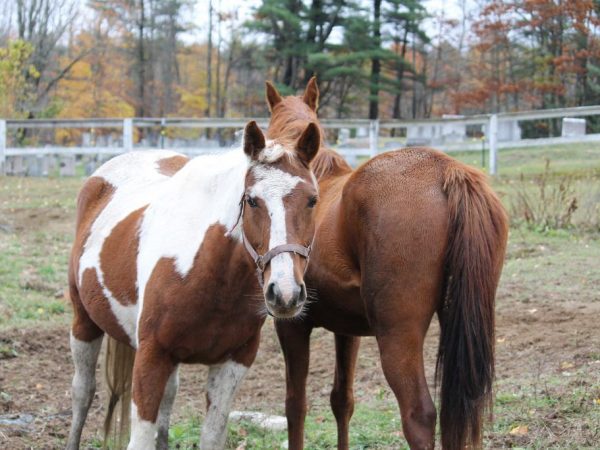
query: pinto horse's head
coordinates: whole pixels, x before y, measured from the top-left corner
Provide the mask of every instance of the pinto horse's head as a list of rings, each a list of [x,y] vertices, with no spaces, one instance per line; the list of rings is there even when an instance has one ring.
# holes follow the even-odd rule
[[[267,141],[255,122],[249,122],[244,133],[244,150],[251,162],[246,177],[243,210],[243,237],[246,248],[256,262],[268,313],[277,318],[292,318],[301,311],[307,296],[304,277],[315,229],[314,207],[318,199],[318,185],[309,167],[320,146],[320,132],[317,124],[309,123],[298,138],[292,141],[286,140]]]

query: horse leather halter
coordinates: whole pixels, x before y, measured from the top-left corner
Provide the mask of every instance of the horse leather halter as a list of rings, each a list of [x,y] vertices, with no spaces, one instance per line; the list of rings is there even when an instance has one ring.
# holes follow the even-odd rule
[[[241,232],[242,240],[247,251],[257,266],[257,274],[260,286],[263,287],[264,283],[264,271],[271,260],[276,256],[282,253],[294,253],[303,257],[307,260],[306,269],[311,251],[312,245],[307,246],[303,246],[299,244],[292,244],[290,243],[282,244],[270,249],[263,255],[258,254],[258,253],[250,243],[245,234],[242,223]],[[241,198],[240,203],[240,210],[238,218],[232,230],[236,228],[243,216],[246,194],[244,193]]]

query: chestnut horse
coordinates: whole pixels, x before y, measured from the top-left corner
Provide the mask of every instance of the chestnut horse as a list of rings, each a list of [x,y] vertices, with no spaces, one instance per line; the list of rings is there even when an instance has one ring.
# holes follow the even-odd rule
[[[169,417],[177,387],[177,370],[179,363],[202,363],[210,366],[207,387],[208,408],[201,435],[201,449],[222,449],[225,444],[227,420],[232,399],[246,371],[255,358],[266,313],[285,319],[300,313],[307,296],[303,278],[314,233],[314,208],[319,187],[308,165],[319,149],[320,131],[316,124],[308,124],[296,141],[267,141],[254,121],[245,127],[243,147],[225,154],[202,156],[189,160],[178,153],[163,151],[131,152],[109,160],[85,184],[78,197],[77,231],[69,267],[70,293],[75,313],[70,338],[75,371],[72,388],[73,418],[67,449],[78,448],[85,419],[94,394],[96,363],[104,334],[117,341],[110,385],[115,391],[132,388],[130,449],[167,448]],[[127,359],[117,356],[128,348],[135,349],[134,357],[127,367]]]
[[[378,155],[354,170],[333,150],[322,148],[311,166],[318,179],[320,198],[316,213],[316,232],[310,264],[305,278],[309,288],[315,289],[317,299],[308,306],[302,321],[275,321],[286,364],[287,390],[286,404],[290,449],[303,449],[304,420],[306,412],[305,387],[309,361],[309,337],[313,327],[323,327],[335,333],[336,362],[331,404],[338,425],[338,449],[348,449],[348,424],[353,412],[353,378],[360,336],[376,336],[384,374],[399,403],[404,434],[412,450],[434,448],[436,411],[429,392],[424,371],[423,343],[433,315],[437,312],[441,330],[436,372],[441,380],[441,421],[442,446],[448,450],[481,445],[482,414],[490,402],[494,369],[494,302],[507,242],[507,219],[504,209],[482,173],[430,148],[408,148]],[[311,79],[302,97],[283,97],[267,82],[267,99],[272,115],[267,137],[292,142],[309,122],[317,121],[318,91],[316,80]]]

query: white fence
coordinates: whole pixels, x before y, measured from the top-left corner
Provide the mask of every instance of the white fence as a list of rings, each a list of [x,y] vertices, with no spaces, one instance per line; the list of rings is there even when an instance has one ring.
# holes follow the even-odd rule
[[[539,146],[561,143],[600,141],[600,134],[586,134],[585,119],[578,118],[600,115],[600,106],[581,107],[510,113],[486,114],[471,116],[451,116],[438,119],[418,120],[403,120],[325,119],[321,121],[325,129],[338,129],[338,142],[330,144],[355,166],[358,158],[372,157],[382,151],[409,145],[428,145],[448,152],[486,149],[489,153],[489,172],[494,175],[497,171],[497,160],[498,150],[504,148]],[[126,118],[122,119],[60,119],[0,120],[0,171],[4,174],[7,158],[22,157],[43,157],[47,155],[69,156],[82,155],[113,155],[136,149],[157,148],[143,142],[134,144],[134,130],[147,128],[174,129],[240,129],[251,119]],[[12,147],[8,145],[11,130],[74,129],[93,131],[100,129],[121,130],[119,139],[107,145],[98,145],[94,142],[75,147],[50,145],[39,147]],[[521,139],[520,122],[541,119],[562,119],[562,135],[558,137],[533,139]],[[177,145],[165,145],[181,152],[193,155],[224,150],[216,142],[207,142],[191,147],[181,147]],[[470,140],[467,136],[467,127],[479,128],[482,138]],[[381,137],[382,130],[401,130],[402,138]],[[259,125],[266,129],[269,119],[257,119]],[[354,130],[354,136],[350,137],[350,130]]]

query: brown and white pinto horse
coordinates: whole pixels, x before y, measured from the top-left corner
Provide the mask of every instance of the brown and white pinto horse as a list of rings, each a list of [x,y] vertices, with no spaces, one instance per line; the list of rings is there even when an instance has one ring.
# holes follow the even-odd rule
[[[120,343],[117,349],[134,348],[130,449],[167,448],[169,416],[177,387],[177,370],[179,363],[202,363],[210,366],[207,387],[208,409],[201,435],[201,449],[221,449],[225,446],[227,416],[236,390],[257,352],[261,327],[267,314],[288,319],[299,313],[307,297],[303,279],[314,231],[314,208],[319,190],[309,165],[319,148],[320,130],[310,123],[294,142],[267,141],[254,121],[245,127],[243,148],[219,155],[200,156],[190,160],[176,153],[164,151],[132,152],[116,157],[98,169],[85,184],[78,198],[77,231],[69,268],[70,293],[74,309],[71,343],[75,372],[72,389],[73,420],[67,448],[78,449],[84,422],[95,391],[95,368],[104,332]],[[131,376],[131,367],[122,367],[123,358],[116,357],[110,369],[120,373],[112,385],[129,386],[123,377]],[[259,284],[263,285],[263,295],[258,294]]]
[[[491,398],[494,369],[494,303],[507,241],[507,217],[501,204],[481,173],[437,151],[426,148],[408,148],[379,155],[353,171],[341,156],[323,147],[311,166],[319,181],[320,199],[317,209],[315,237],[311,259],[305,278],[308,286],[316,291],[316,300],[309,305],[302,321],[275,321],[286,362],[287,386],[286,409],[291,450],[303,449],[304,420],[306,412],[305,388],[309,359],[309,337],[313,327],[323,327],[335,333],[336,365],[331,404],[338,426],[338,449],[348,449],[348,424],[353,412],[353,378],[360,336],[374,335],[378,343],[384,374],[399,403],[404,434],[412,450],[434,448],[436,411],[429,392],[424,371],[423,344],[432,317],[436,312],[442,328],[437,362],[441,388],[441,428],[443,448],[458,449],[481,445],[482,415]],[[272,116],[267,134],[269,138],[292,142],[310,122],[317,121],[318,89],[313,77],[302,97],[283,97],[267,82],[267,98]]]

